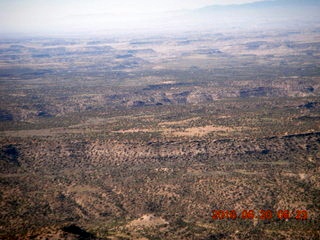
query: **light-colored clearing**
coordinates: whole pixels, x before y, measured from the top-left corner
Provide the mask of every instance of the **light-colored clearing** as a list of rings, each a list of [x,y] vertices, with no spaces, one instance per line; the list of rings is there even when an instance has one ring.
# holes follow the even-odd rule
[[[200,119],[200,117],[196,117],[192,118],[179,121],[165,122],[159,123],[159,126],[179,126],[187,124],[192,121],[195,121]]]
[[[307,174],[303,173],[300,173],[298,174],[301,180],[303,180],[307,178]]]
[[[162,84],[175,84],[177,82],[175,81],[163,81]]]
[[[132,129],[125,130],[111,131],[114,133],[131,133],[146,132],[144,133],[152,132],[156,132],[156,130],[152,129],[134,129],[136,128]]]
[[[199,127],[195,127],[187,128],[183,131],[173,131],[169,129],[165,132],[167,133],[176,136],[180,137],[197,136],[203,136],[210,133],[215,132],[233,132],[238,130],[242,130],[242,128],[234,128],[222,126],[216,126],[206,125],[208,126]]]
[[[160,217],[157,217],[152,214],[146,214],[141,217],[141,218],[131,221],[128,225],[128,227],[151,227],[168,224],[169,223]]]
[[[189,121],[193,120],[195,119],[188,119],[183,121],[175,122],[165,122],[158,125],[162,125],[161,129],[152,129],[148,128],[142,129],[136,128],[124,130],[113,131],[111,132],[118,133],[136,133],[140,132],[144,133],[155,132],[159,132],[163,134],[163,135],[181,137],[203,136],[213,132],[226,133],[245,130],[248,128],[244,127],[234,127],[218,126],[214,126],[210,125],[199,127],[193,127],[182,129],[181,130],[168,127],[163,127],[167,125],[170,126],[174,125],[175,126],[180,126]]]

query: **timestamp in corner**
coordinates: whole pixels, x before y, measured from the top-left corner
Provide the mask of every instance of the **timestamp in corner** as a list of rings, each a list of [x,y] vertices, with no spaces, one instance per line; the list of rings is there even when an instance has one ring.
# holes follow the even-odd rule
[[[274,219],[285,220],[293,219],[300,220],[308,220],[308,214],[307,210],[292,210],[292,211],[285,209],[287,210],[278,210],[274,211],[269,209],[262,209],[257,211],[255,210],[250,209],[242,210],[243,211],[237,213],[235,210],[222,210],[218,209],[212,211],[212,215],[211,216],[213,220],[225,220],[223,219],[232,220],[240,219],[247,220],[254,219],[256,218],[260,220],[270,220]]]

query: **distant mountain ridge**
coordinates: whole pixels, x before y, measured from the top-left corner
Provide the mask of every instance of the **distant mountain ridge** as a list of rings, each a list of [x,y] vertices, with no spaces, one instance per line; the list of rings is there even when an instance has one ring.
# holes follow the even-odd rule
[[[320,22],[319,14],[320,12],[320,0],[269,0],[267,1],[262,1],[250,3],[226,5],[212,5],[197,9],[189,13],[189,19],[191,19],[199,25],[196,26],[212,28],[223,30],[227,28],[232,29],[236,28],[247,29],[258,28],[262,29],[281,28],[299,28],[301,29],[319,26]]]
[[[203,11],[201,12],[216,10],[226,10],[235,9],[256,8],[262,8],[283,7],[292,7],[290,8],[297,7],[320,7],[320,1],[318,0],[268,0],[266,1],[261,1],[250,3],[237,4],[225,5],[211,5],[201,8],[197,9],[197,11]]]

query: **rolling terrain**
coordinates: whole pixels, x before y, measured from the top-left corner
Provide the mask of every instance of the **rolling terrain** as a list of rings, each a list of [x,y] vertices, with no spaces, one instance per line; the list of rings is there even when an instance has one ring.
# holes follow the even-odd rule
[[[200,32],[147,36],[135,35],[115,37],[83,38],[33,38],[0,40],[0,179],[1,193],[0,238],[5,239],[213,239],[318,239],[320,235],[320,123],[320,38],[319,29],[311,28],[303,31],[279,30],[236,32]],[[212,220],[212,210],[236,210],[239,217],[243,210],[271,209],[275,214],[278,210],[287,209],[293,214],[298,210],[308,210],[308,220],[290,219],[286,221],[277,219],[276,214],[269,220],[252,219]]]

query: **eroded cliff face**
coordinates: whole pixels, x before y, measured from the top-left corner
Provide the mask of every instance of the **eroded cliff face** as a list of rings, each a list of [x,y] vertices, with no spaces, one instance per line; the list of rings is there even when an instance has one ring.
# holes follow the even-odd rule
[[[87,111],[107,111],[111,108],[135,108],[165,106],[186,105],[212,104],[222,99],[242,98],[242,99],[263,97],[268,98],[277,97],[317,97],[320,93],[319,77],[284,77],[271,79],[267,82],[260,80],[249,81],[245,80],[239,81],[227,80],[216,83],[196,83],[199,76],[195,76],[195,82],[191,83],[168,83],[161,85],[150,85],[145,88],[141,88],[135,89],[135,92],[119,89],[116,94],[107,87],[102,87],[99,89],[94,88],[90,90],[90,94],[81,94],[78,92],[69,92],[70,95],[58,98],[54,96],[47,95],[41,96],[31,100],[27,97],[28,93],[22,90],[21,95],[15,101],[23,101],[26,103],[17,105],[10,103],[6,104],[5,109],[0,109],[0,122],[20,121],[49,120],[51,118],[64,116]],[[212,73],[202,72],[197,75],[207,74],[209,78]],[[35,102],[32,104],[26,104],[30,101]]]

